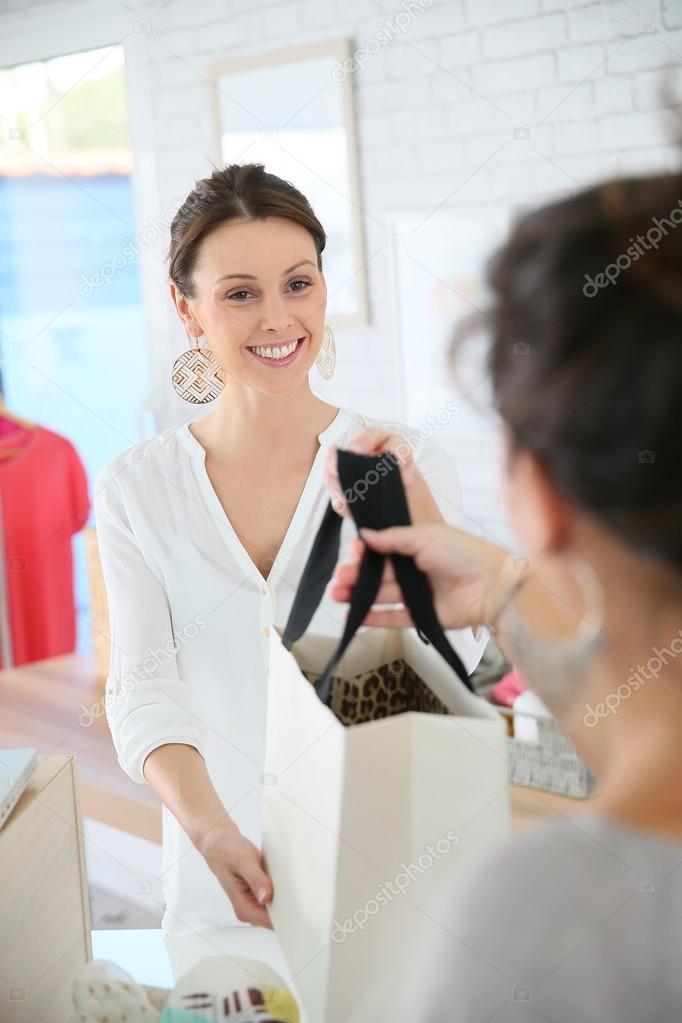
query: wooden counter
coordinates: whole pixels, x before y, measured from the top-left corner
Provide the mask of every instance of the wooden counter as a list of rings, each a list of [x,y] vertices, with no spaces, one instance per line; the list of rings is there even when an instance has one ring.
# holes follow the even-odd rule
[[[101,682],[97,681],[93,659],[87,655],[74,654],[33,663],[17,668],[0,671],[0,747],[35,747],[40,756],[55,753],[72,754],[76,757],[83,816],[97,820],[151,841],[161,844],[161,803],[148,786],[133,782],[119,767],[104,711]]]

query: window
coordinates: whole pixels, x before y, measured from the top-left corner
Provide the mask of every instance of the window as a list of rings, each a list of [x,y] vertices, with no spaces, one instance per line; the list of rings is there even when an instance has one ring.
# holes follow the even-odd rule
[[[0,70],[0,323],[1,381],[4,400],[12,412],[70,438],[84,463],[91,486],[100,465],[140,438],[142,401],[148,386],[148,354],[137,262],[143,236],[136,237],[122,46],[113,46]],[[81,536],[75,545],[79,651],[90,648],[87,577]]]

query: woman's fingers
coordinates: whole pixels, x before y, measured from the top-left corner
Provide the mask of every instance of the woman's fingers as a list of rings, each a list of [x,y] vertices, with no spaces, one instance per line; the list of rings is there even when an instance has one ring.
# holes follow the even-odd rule
[[[272,925],[268,913],[264,906],[259,905],[250,887],[246,881],[237,877],[232,888],[228,893],[237,917],[242,922],[249,923],[255,926],[260,926],[272,929]]]
[[[359,531],[364,542],[375,551],[382,553],[399,553],[415,557],[423,547],[425,542],[424,530],[418,526],[395,526],[380,530],[375,530],[363,528]]]
[[[397,435],[382,427],[378,426],[376,427],[367,427],[363,429],[346,445],[346,449],[355,453],[367,455],[376,454],[388,449],[389,443],[397,438]]]
[[[366,545],[358,538],[354,538],[349,543],[347,549],[351,561],[336,566],[332,582],[329,591],[331,598],[339,602],[350,602],[353,588],[357,581],[362,556]],[[381,586],[377,599],[378,603],[399,603],[402,599],[402,595],[399,587],[396,582],[392,562],[388,558],[385,563]]]
[[[337,446],[331,446],[327,452],[325,459],[325,463],[324,482],[330,496],[330,500],[333,508],[337,513],[343,517],[351,517],[347,507],[338,475],[337,466]]]
[[[249,844],[246,852],[239,859],[236,865],[235,872],[236,889],[235,894],[240,903],[239,910],[248,913],[248,922],[267,927],[272,927],[264,905],[272,899],[273,889],[272,882],[268,874],[264,871],[260,862],[260,856],[256,847]]]
[[[259,853],[255,846],[250,845],[247,853],[240,859],[238,868],[240,876],[246,881],[259,904],[263,905],[266,902],[271,900],[273,890],[272,881],[261,865]]]
[[[395,472],[400,470],[404,487],[407,491],[411,487],[414,477],[414,464],[411,448],[406,438],[382,427],[367,427],[362,430],[345,446],[345,450],[364,455],[377,455],[390,452],[394,457]],[[339,479],[337,466],[338,448],[332,444],[325,455],[325,485],[329,492],[333,507],[337,513],[344,517],[350,516],[342,486]]]
[[[353,537],[347,545],[347,553],[351,561],[356,562],[360,561],[364,553],[365,545],[363,541],[358,537]]]
[[[365,542],[359,537],[355,537],[348,542],[347,551],[351,564],[357,567],[362,559],[366,546]],[[393,565],[391,560],[387,559],[385,563],[384,576],[384,580],[395,580],[395,575]]]
[[[251,871],[246,873],[245,879],[248,883],[258,903],[263,905],[272,900],[273,889],[272,882],[268,875],[264,872],[258,863],[252,866]]]
[[[356,583],[359,572],[360,566],[360,561],[354,561],[336,565],[334,573],[334,582],[340,584],[353,586]],[[395,576],[393,566],[388,561],[385,565],[382,580],[385,583],[395,582]]]
[[[391,609],[381,610],[377,609],[369,611],[362,624],[369,626],[385,628],[401,628],[410,627],[414,624],[409,612],[405,609]]]

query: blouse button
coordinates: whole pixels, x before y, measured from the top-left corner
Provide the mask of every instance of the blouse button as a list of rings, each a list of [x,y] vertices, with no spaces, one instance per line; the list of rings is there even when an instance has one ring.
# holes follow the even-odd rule
[[[261,594],[265,596],[266,594],[267,596],[267,590],[265,587],[261,587]]]
[[[268,637],[270,633],[270,628],[266,626],[266,627],[263,628],[263,635],[266,637]]]

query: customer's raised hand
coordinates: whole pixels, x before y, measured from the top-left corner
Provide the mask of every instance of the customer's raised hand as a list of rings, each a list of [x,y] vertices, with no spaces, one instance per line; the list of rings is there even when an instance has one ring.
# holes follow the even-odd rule
[[[273,894],[272,881],[263,868],[259,850],[252,842],[244,837],[233,822],[227,821],[216,824],[195,844],[230,899],[236,915],[240,921],[263,927],[273,928],[264,904],[271,901]]]
[[[348,552],[352,562],[337,565],[329,593],[332,598],[340,602],[350,601],[365,543],[372,549],[385,554],[395,552],[413,557],[417,566],[427,575],[433,594],[436,613],[443,628],[475,627],[488,622],[500,599],[500,592],[508,583],[507,577],[510,573],[510,560],[507,550],[448,524],[424,523],[405,527],[393,527],[378,531],[363,529],[359,538],[349,541]],[[363,625],[385,627],[404,627],[414,624],[406,608],[384,607],[379,606],[400,604],[403,597],[388,559],[374,607],[364,619]]]

